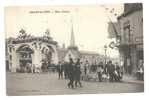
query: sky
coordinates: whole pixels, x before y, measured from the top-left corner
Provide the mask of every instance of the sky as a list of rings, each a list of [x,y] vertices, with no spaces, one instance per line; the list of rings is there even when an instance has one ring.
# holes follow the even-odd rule
[[[6,38],[11,37],[17,37],[19,34],[19,32],[22,28],[25,29],[27,34],[30,34],[36,36],[43,36],[45,33],[46,29],[50,29],[50,35],[54,40],[58,42],[59,46],[62,46],[63,43],[67,47],[70,43],[70,39],[72,24],[75,37],[75,43],[79,48],[79,50],[92,51],[97,52],[101,54],[104,54],[104,45],[108,45],[111,41],[111,39],[108,39],[108,24],[109,20],[108,17],[110,17],[112,21],[116,21],[116,18],[113,13],[110,13],[113,8],[113,12],[114,12],[118,15],[120,15],[123,11],[123,5],[121,4],[114,4],[108,5],[110,4],[106,5],[69,5],[41,6],[11,6],[5,7],[5,30]],[[107,56],[114,57],[118,56],[118,51],[108,48],[107,52]]]

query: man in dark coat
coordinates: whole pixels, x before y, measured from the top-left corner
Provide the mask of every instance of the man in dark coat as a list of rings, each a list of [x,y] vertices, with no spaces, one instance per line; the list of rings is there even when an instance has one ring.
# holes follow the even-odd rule
[[[64,69],[64,74],[66,80],[68,77],[68,67],[69,67],[67,62],[65,62],[63,67]]]
[[[58,79],[63,78],[63,66],[61,62],[60,61],[57,68],[58,74],[58,78],[60,78]]]
[[[119,67],[118,63],[116,63],[115,68],[115,77],[116,81],[120,81],[121,77],[122,78],[120,70],[120,65]]]
[[[71,61],[69,61],[68,72],[68,77],[70,81],[69,81],[68,85],[69,89],[70,87],[73,88],[74,88],[73,81],[74,83],[74,63],[72,58],[68,59]]]
[[[77,61],[75,65],[75,70],[74,74],[75,82],[75,87],[77,87],[77,83],[79,83],[79,86],[82,87],[82,85],[80,81],[81,72],[80,67],[80,59],[77,59]]]
[[[109,61],[107,68],[108,73],[110,77],[109,80],[111,82],[113,82],[115,79],[115,75],[114,77],[115,73],[114,75],[115,67],[112,63],[112,61]]]
[[[103,62],[100,62],[97,68],[97,72],[99,81],[100,83],[102,80],[102,74],[104,70],[103,67]]]

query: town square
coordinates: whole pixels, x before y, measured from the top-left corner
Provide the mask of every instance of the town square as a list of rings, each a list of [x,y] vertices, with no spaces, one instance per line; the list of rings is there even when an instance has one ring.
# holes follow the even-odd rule
[[[143,7],[142,3],[123,3],[125,4],[85,5],[79,5],[69,6],[71,5],[59,6],[11,6],[5,7],[5,12],[6,48],[6,92],[8,96],[27,95],[53,95],[76,94],[121,93],[133,93],[144,92],[144,60],[143,37]]]

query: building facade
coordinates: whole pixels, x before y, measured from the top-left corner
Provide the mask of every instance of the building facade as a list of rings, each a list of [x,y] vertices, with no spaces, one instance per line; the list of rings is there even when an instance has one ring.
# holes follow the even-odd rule
[[[130,3],[128,4],[124,4],[124,11],[122,15],[118,17],[118,23],[120,26],[119,39],[118,37],[119,42],[117,46],[118,46],[120,54],[120,59],[122,63],[124,66],[126,73],[133,74],[131,73],[136,73],[138,66],[141,61],[142,63],[144,59],[143,54],[143,8],[141,3]]]

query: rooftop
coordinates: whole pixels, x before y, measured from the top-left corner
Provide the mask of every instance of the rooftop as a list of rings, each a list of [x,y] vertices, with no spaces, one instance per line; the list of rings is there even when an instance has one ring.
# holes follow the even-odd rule
[[[141,3],[125,3],[124,6],[124,13],[117,18],[120,19],[122,17],[124,17],[136,11],[142,10],[143,8],[143,4]]]

